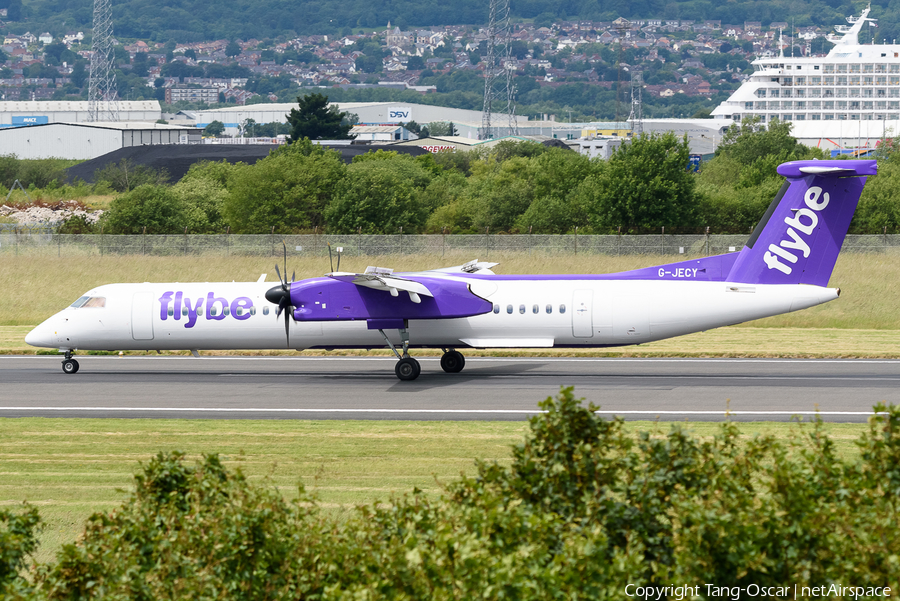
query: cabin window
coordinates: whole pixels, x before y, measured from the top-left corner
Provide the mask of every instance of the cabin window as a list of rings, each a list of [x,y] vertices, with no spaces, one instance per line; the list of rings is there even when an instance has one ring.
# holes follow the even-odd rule
[[[228,316],[230,313],[229,307],[224,307],[223,310],[223,314],[224,316]]]
[[[172,316],[174,315],[174,309],[170,307],[167,311],[167,315],[171,317]]]
[[[188,311],[187,307],[183,307],[181,312],[182,316],[186,316],[188,315]]]
[[[217,309],[214,307],[210,307],[208,310],[208,316],[210,316],[212,317],[217,315]]]
[[[241,307],[237,307],[235,310],[235,315],[238,316],[242,316],[243,314],[243,308]]]
[[[250,307],[249,311],[251,316],[257,315],[256,314],[256,307],[254,306],[255,307]]]
[[[566,310],[566,308],[565,304],[560,304],[559,308],[559,312],[562,314],[564,314]]]
[[[269,308],[268,306],[264,306],[263,309],[263,315],[268,315],[269,313]]]
[[[495,314],[499,314],[500,310],[500,306],[498,304],[494,304],[493,307],[493,313]]]
[[[545,309],[547,314],[552,314],[552,306],[551,304],[547,304]]]
[[[539,312],[539,306],[538,304],[534,304],[532,309],[534,314],[538,314]]]
[[[526,307],[524,304],[520,304],[519,308],[519,312],[520,314],[524,314],[526,311]]]
[[[506,310],[508,314],[512,314],[513,312],[513,306],[514,305],[510,304],[508,305]]]

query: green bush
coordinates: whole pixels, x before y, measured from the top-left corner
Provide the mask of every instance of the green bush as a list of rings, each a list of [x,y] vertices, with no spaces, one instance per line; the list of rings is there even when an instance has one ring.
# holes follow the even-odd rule
[[[360,227],[367,234],[378,234],[397,233],[401,227],[407,232],[415,233],[423,226],[427,217],[426,205],[421,196],[433,177],[433,172],[423,167],[421,163],[408,155],[401,155],[391,152],[378,151],[355,157],[337,188],[335,197],[328,205],[323,215],[331,233],[356,233]]]
[[[311,143],[306,139],[270,152],[269,156],[252,165],[237,164],[227,176],[228,195],[224,202],[223,211],[226,220],[234,233],[269,233],[273,226],[277,232],[290,233],[324,226],[323,210],[333,197],[346,169],[338,152]]]
[[[168,234],[183,233],[185,227],[190,225],[188,208],[171,187],[145,184],[114,199],[109,208],[101,217],[100,224],[104,232],[110,234]]]
[[[118,510],[90,517],[80,540],[63,548],[55,564],[38,569],[32,598],[43,599],[568,599],[624,599],[626,586],[702,585],[697,597],[710,598],[704,586],[828,586],[899,587],[900,571],[900,408],[880,406],[859,443],[858,459],[841,460],[820,422],[800,426],[788,444],[769,437],[743,438],[737,425],[726,421],[712,438],[701,439],[676,426],[667,432],[626,433],[622,421],[599,418],[595,406],[582,406],[569,388],[539,404],[545,413],[531,418],[525,441],[513,448],[512,462],[477,461],[476,474],[449,485],[439,500],[429,500],[418,491],[375,507],[360,507],[337,519],[301,489],[297,501],[287,502],[275,488],[250,485],[240,472],[228,471],[214,455],[189,468],[180,453],[158,454],[135,478],[135,491]],[[0,545],[7,586],[25,592],[21,558],[32,549],[36,515],[30,514],[10,544]]]
[[[37,509],[26,504],[21,513],[16,513],[6,510],[0,510],[0,598],[4,598],[8,595],[21,594],[29,590],[28,583],[20,576],[25,564],[27,556],[35,551],[37,547],[37,535],[41,528],[40,520]]]

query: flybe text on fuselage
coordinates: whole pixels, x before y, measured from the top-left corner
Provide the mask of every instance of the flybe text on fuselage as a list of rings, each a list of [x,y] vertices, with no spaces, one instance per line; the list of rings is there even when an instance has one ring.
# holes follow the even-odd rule
[[[238,297],[231,301],[223,297],[216,296],[215,292],[208,292],[205,298],[201,296],[193,299],[184,295],[184,291],[165,291],[159,299],[160,305],[160,318],[163,322],[170,318],[176,321],[186,318],[185,328],[191,328],[196,325],[198,318],[204,317],[208,320],[223,320],[229,317],[242,321],[250,318],[252,314],[253,302],[249,297]]]
[[[784,222],[789,226],[786,233],[789,239],[781,241],[778,245],[770,244],[767,251],[764,255],[764,261],[769,269],[776,269],[787,275],[792,273],[792,267],[781,260],[786,261],[791,264],[797,263],[799,257],[791,251],[798,251],[802,253],[804,258],[809,258],[811,247],[801,235],[810,236],[818,224],[818,213],[825,209],[831,200],[827,192],[823,194],[822,188],[814,185],[805,192],[804,199],[806,207],[798,209],[792,217],[785,217]]]

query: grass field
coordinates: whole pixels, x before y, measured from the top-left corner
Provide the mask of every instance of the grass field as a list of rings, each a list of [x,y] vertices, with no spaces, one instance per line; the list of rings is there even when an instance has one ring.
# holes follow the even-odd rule
[[[403,494],[417,487],[430,494],[440,494],[440,483],[450,482],[462,472],[474,473],[474,458],[509,460],[511,445],[521,441],[528,424],[521,422],[278,421],[43,419],[0,419],[0,508],[11,509],[25,500],[37,506],[46,524],[37,560],[49,561],[62,544],[76,540],[86,517],[94,512],[111,510],[126,498],[138,466],[160,451],[181,450],[194,460],[204,453],[219,453],[230,468],[239,467],[253,482],[277,487],[288,498],[295,496],[300,481],[335,513],[355,505],[389,501],[392,494]],[[826,426],[843,458],[856,456],[854,441],[866,426],[834,424]],[[760,433],[787,438],[797,425],[778,423],[740,425],[747,437]],[[630,421],[625,427],[631,431],[649,430],[667,431],[670,425]],[[697,435],[709,436],[719,427],[715,424],[697,423],[689,426]]]

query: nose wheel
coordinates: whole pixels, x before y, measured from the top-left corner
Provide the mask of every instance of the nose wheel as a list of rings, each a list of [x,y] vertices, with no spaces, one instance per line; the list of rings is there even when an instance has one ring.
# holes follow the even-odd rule
[[[78,372],[79,368],[79,363],[72,356],[71,352],[66,352],[64,360],[62,362],[62,369],[65,374],[73,374]]]

